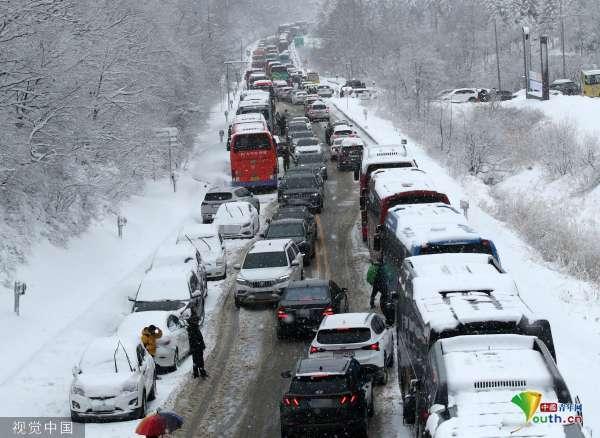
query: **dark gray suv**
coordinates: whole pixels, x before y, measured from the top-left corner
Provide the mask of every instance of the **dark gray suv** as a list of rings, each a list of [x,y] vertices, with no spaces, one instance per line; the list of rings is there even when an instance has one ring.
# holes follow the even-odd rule
[[[318,177],[311,173],[293,173],[285,176],[280,182],[278,192],[278,201],[281,206],[292,205],[300,205],[307,206],[312,213],[321,213],[323,206],[323,187],[319,182]]]

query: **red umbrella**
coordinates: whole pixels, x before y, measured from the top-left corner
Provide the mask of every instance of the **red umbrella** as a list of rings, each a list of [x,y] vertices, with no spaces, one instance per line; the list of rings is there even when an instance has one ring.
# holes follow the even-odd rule
[[[156,414],[152,414],[152,415],[145,417],[138,425],[135,431],[136,434],[148,436],[158,436],[166,433],[167,427],[167,421],[161,416]]]

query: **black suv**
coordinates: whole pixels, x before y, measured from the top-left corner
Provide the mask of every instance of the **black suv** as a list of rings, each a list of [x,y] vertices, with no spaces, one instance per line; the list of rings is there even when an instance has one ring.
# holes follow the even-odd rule
[[[323,180],[327,180],[328,177],[327,168],[325,157],[323,153],[308,153],[296,156],[294,160],[295,168],[306,169],[311,171],[316,174],[320,175]]]
[[[304,437],[312,433],[345,432],[355,436],[366,437],[368,433],[368,418],[374,414],[373,392],[371,377],[361,369],[359,362],[353,358],[341,358],[337,359],[300,359],[293,370],[282,373],[282,377],[291,378],[289,390],[284,394],[280,407],[281,436],[289,438],[295,436]]]
[[[278,201],[280,205],[300,205],[307,206],[312,213],[321,213],[323,206],[323,190],[322,186],[319,182],[318,177],[313,174],[305,173],[294,174],[292,173],[284,177],[280,182],[278,192]]]
[[[347,288],[341,288],[333,281],[317,279],[308,279],[306,280],[292,282],[283,290],[277,311],[277,338],[282,339],[293,333],[313,332],[317,330],[324,316],[339,313],[348,313],[348,308]]]
[[[306,223],[309,229],[315,236],[316,239],[318,235],[316,223],[314,215],[309,211],[307,207],[303,206],[282,206],[276,212],[271,220],[290,218],[295,219],[303,219]]]
[[[291,238],[304,255],[304,264],[309,265],[311,260],[315,255],[315,249],[316,237],[309,226],[309,224],[302,219],[297,219],[289,218],[270,221],[266,232],[261,235],[268,240],[273,239]]]

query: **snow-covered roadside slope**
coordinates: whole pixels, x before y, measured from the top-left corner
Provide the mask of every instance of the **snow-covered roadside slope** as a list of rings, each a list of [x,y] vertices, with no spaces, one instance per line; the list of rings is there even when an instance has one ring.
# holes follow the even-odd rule
[[[197,138],[195,149],[187,168],[181,172],[177,191],[174,195],[170,181],[166,179],[148,184],[145,193],[132,199],[123,206],[121,212],[127,219],[123,241],[116,237],[116,218],[109,217],[98,222],[83,235],[71,241],[66,249],[43,243],[37,245],[29,262],[18,271],[17,277],[28,283],[28,290],[21,302],[21,317],[12,314],[12,294],[2,294],[0,300],[0,329],[4,335],[0,350],[3,360],[0,366],[0,412],[6,416],[69,416],[68,394],[72,368],[89,342],[96,337],[113,333],[123,317],[131,309],[127,296],[133,296],[153,254],[161,244],[175,239],[175,234],[192,213],[198,211],[208,182],[218,184],[229,182],[228,154],[218,136],[219,129],[226,129],[224,116],[219,111],[209,120],[208,125]],[[158,383],[158,400],[150,404],[150,409],[159,405],[187,378],[191,366],[188,359],[177,372],[164,376]],[[134,436],[135,422],[87,425],[88,436],[107,437]],[[211,313],[219,311],[225,289],[221,282],[210,282],[205,328],[208,332],[207,346],[214,345]],[[233,258],[247,241],[227,242],[228,255]]]
[[[600,306],[595,297],[597,292],[592,285],[563,274],[542,261],[538,254],[521,240],[507,225],[494,219],[478,205],[478,201],[491,202],[480,185],[469,183],[462,185],[450,177],[448,172],[427,155],[420,146],[409,141],[409,151],[416,159],[420,167],[427,171],[449,197],[453,205],[459,205],[460,199],[470,199],[469,221],[482,233],[496,243],[504,268],[515,278],[524,299],[540,317],[549,319],[553,330],[558,358],[558,364],[574,396],[579,394],[583,402],[585,422],[594,429],[600,430],[600,418],[595,414],[600,401],[600,394],[596,389],[597,377],[600,373]],[[375,110],[369,109],[366,121],[361,103],[355,99],[330,99],[332,103],[380,143],[399,143],[404,136],[388,121],[374,115]]]

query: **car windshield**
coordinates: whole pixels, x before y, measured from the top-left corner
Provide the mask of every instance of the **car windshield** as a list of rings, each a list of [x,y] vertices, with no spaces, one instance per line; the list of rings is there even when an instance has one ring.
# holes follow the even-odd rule
[[[292,136],[295,139],[304,138],[308,138],[313,136],[313,133],[310,131],[297,131],[299,132],[294,132]]]
[[[305,123],[303,122],[291,122],[288,127],[288,131],[306,131],[307,129],[307,127]]]
[[[360,327],[356,328],[343,328],[319,330],[317,337],[317,341],[322,344],[345,344],[367,342],[371,337],[371,333],[369,328],[365,327]]]
[[[317,145],[319,144],[319,140],[317,138],[311,137],[307,137],[309,138],[302,138],[297,141],[297,146],[308,146]]]
[[[312,286],[308,287],[287,288],[282,296],[282,300],[295,301],[322,301],[330,299],[329,295],[329,291],[327,286]]]
[[[336,394],[348,391],[348,386],[346,376],[342,375],[329,375],[317,374],[319,375],[305,376],[296,376],[292,381],[290,387],[290,393],[294,394],[311,395],[315,394],[319,395],[324,394]]]
[[[288,264],[285,252],[281,251],[282,252],[264,252],[248,253],[245,258],[243,266],[243,269],[256,269],[278,267],[287,267]]]
[[[134,307],[134,312],[153,311],[174,311],[184,307],[187,303],[183,301],[175,300],[167,300],[163,301],[136,301]]]
[[[352,134],[353,133],[352,130],[336,130],[335,133],[337,135],[343,135],[347,136]]]
[[[116,340],[114,346],[103,345],[100,349],[97,345],[93,345],[87,350],[82,358],[80,365],[82,372],[104,373],[127,372],[131,372],[130,362],[136,358],[128,358],[124,349]]]
[[[205,201],[224,201],[232,199],[232,193],[228,192],[208,192],[205,197]]]
[[[271,223],[268,229],[267,234],[267,238],[271,239],[274,238],[279,238],[297,236],[304,236],[304,229],[301,223]]]
[[[298,157],[297,160],[297,164],[302,164],[323,163],[324,159],[323,154],[321,153],[312,153],[308,154],[304,154]]]
[[[305,189],[314,188],[316,184],[314,178],[304,177],[297,178],[289,178],[285,180],[284,186],[289,189]]]
[[[311,109],[316,110],[325,110],[327,107],[325,105],[319,104],[313,104],[311,108]]]

